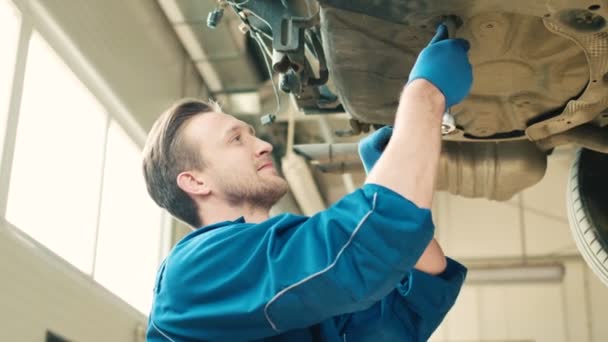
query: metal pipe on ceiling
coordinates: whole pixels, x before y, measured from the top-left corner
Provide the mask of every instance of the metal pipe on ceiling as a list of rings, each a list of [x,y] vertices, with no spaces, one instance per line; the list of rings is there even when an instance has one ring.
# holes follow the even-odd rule
[[[324,139],[328,143],[334,143],[334,139],[328,122],[325,117],[320,117],[318,122],[320,130]],[[349,193],[353,192],[355,189],[353,178],[350,172],[343,168],[342,175],[342,179],[346,192]]]
[[[350,159],[358,158],[358,143],[325,143],[323,144],[300,144],[293,147],[294,151],[309,160],[316,160],[323,164],[325,162],[332,163]]]
[[[494,266],[486,267],[469,267],[466,280],[467,284],[495,284],[518,283],[549,282],[560,282],[564,279],[565,271],[564,266],[558,263],[550,264],[541,264],[537,265],[531,264],[522,264],[516,265]]]

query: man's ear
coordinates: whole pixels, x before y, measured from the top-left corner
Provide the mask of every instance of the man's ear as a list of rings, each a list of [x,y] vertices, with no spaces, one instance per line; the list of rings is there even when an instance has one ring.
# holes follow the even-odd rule
[[[177,174],[177,183],[178,187],[188,194],[197,195],[207,195],[211,193],[211,190],[208,183],[204,179],[200,173],[192,171],[185,171]]]

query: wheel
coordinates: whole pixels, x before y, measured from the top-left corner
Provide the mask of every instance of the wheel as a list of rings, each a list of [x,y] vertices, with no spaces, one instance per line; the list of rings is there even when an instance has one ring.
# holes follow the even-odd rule
[[[567,198],[568,217],[573,237],[582,256],[587,264],[606,286],[608,286],[608,155],[585,149],[579,149],[570,170],[570,176],[568,181]]]

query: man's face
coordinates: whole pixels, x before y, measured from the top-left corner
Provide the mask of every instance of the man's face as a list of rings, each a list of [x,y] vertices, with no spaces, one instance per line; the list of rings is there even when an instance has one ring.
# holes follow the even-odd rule
[[[285,180],[278,175],[271,158],[272,145],[256,137],[253,128],[249,125],[229,115],[221,113],[210,112],[193,117],[187,124],[184,131],[186,141],[192,142],[201,154],[205,164],[203,174],[213,193],[227,200],[228,204],[235,205],[247,203],[269,208],[273,205],[286,193],[288,188]]]

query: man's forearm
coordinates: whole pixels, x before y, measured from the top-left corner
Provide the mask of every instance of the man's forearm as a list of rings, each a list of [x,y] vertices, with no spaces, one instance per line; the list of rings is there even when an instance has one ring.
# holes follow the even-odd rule
[[[435,86],[425,80],[414,80],[403,90],[396,116],[393,134],[387,147],[366,181],[383,185],[399,193],[420,207],[431,208],[441,146],[440,124],[445,104],[443,95]],[[435,275],[443,272],[446,266],[446,259],[437,241],[433,239],[427,247],[414,267],[423,272]]]
[[[433,238],[415,265],[414,268],[418,270],[432,275],[436,275],[441,273],[445,270],[447,265],[447,261],[445,256],[438,242]]]
[[[423,79],[419,79],[412,82],[403,90],[396,116],[393,135],[384,152],[368,176],[365,182],[379,184],[387,187],[400,194],[420,207],[430,208],[432,201],[441,145],[440,125],[445,104],[444,96],[434,85]]]
[[[432,203],[441,147],[441,121],[443,113],[446,108],[458,103],[467,96],[471,88],[473,79],[472,68],[467,54],[470,46],[465,39],[449,39],[449,33],[446,25],[439,25],[436,33],[427,46],[420,52],[408,78],[408,84],[402,92],[391,137],[381,156],[366,179],[366,183],[377,183],[393,190],[411,201],[419,207],[430,209]],[[446,259],[437,242],[433,239],[426,247],[415,266],[419,270],[432,274],[442,273],[446,266]],[[387,130],[379,130],[375,140],[369,139],[369,145],[363,146],[362,152],[371,151],[368,155],[373,155],[379,143],[385,144]]]

